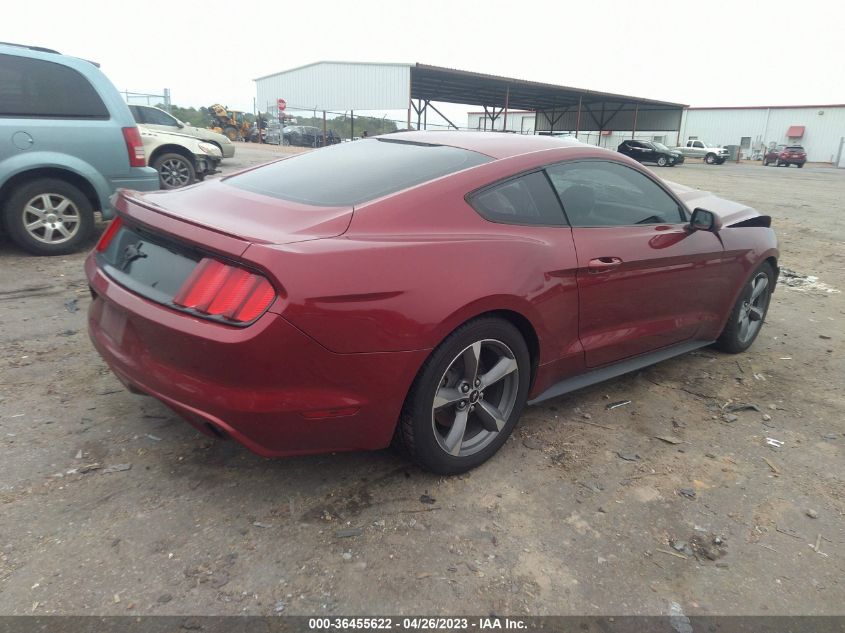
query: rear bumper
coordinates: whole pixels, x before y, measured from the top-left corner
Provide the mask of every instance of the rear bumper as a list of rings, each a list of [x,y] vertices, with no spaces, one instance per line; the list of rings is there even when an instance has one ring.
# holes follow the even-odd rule
[[[158,172],[154,169],[150,167],[130,168],[130,175],[122,178],[110,178],[109,182],[112,188],[105,196],[101,196],[101,210],[104,219],[109,219],[114,216],[114,212],[109,201],[109,197],[118,189],[127,189],[144,192],[149,191],[155,191],[160,189],[160,182]]]
[[[85,268],[94,296],[88,315],[89,334],[96,349],[117,376],[131,390],[148,394],[165,403],[195,426],[207,432],[210,428],[229,436],[260,455],[271,457],[324,452],[383,448],[389,445],[405,395],[427,351],[360,354],[333,354],[276,314],[267,313],[251,326],[243,328],[228,326],[180,313],[133,294],[107,277],[89,256]]]

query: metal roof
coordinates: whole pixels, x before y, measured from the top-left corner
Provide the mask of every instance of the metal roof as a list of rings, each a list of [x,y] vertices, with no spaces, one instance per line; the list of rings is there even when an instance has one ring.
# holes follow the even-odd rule
[[[622,111],[637,109],[641,111],[658,110],[678,110],[687,106],[682,104],[545,83],[460,70],[417,63],[411,67],[411,98],[454,103],[503,106],[507,97],[508,109],[549,110],[577,106],[580,98],[582,105],[599,106],[621,106]]]

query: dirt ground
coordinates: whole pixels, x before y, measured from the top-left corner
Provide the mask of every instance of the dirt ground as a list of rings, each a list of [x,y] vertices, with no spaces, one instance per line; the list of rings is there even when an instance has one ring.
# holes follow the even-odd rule
[[[659,175],[745,202],[772,215],[781,240],[783,267],[819,278],[779,284],[763,332],[749,352],[733,357],[708,348],[529,409],[511,439],[491,461],[466,476],[443,478],[422,472],[388,451],[277,460],[260,459],[238,445],[208,440],[156,401],[126,392],[93,350],[86,333],[85,314],[89,300],[80,254],[58,259],[27,257],[6,241],[0,244],[0,583],[0,614],[580,614],[845,614],[845,359],[842,346],[845,297],[828,289],[845,289],[845,171],[827,168],[779,169],[756,164],[708,166],[692,161]],[[268,160],[280,149],[241,145],[227,170]],[[735,404],[753,404],[759,409],[729,410]],[[609,410],[606,405],[625,399],[631,403]]]

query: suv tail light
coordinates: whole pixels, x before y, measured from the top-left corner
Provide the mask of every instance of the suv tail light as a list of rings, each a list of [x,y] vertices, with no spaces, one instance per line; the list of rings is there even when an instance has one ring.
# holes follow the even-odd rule
[[[231,266],[210,258],[203,258],[173,298],[175,304],[198,312],[204,315],[221,318],[238,323],[245,323],[253,320],[262,314],[272,303],[276,296],[275,290],[266,278],[239,267]]]
[[[137,127],[124,127],[122,130],[127,149],[129,161],[131,167],[146,167],[146,158],[140,133]]]

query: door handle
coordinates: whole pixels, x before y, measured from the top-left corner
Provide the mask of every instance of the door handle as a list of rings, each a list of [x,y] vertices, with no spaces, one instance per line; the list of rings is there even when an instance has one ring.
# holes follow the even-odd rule
[[[617,257],[598,257],[590,260],[588,264],[588,272],[595,274],[609,271],[615,269],[623,263],[622,259]]]

